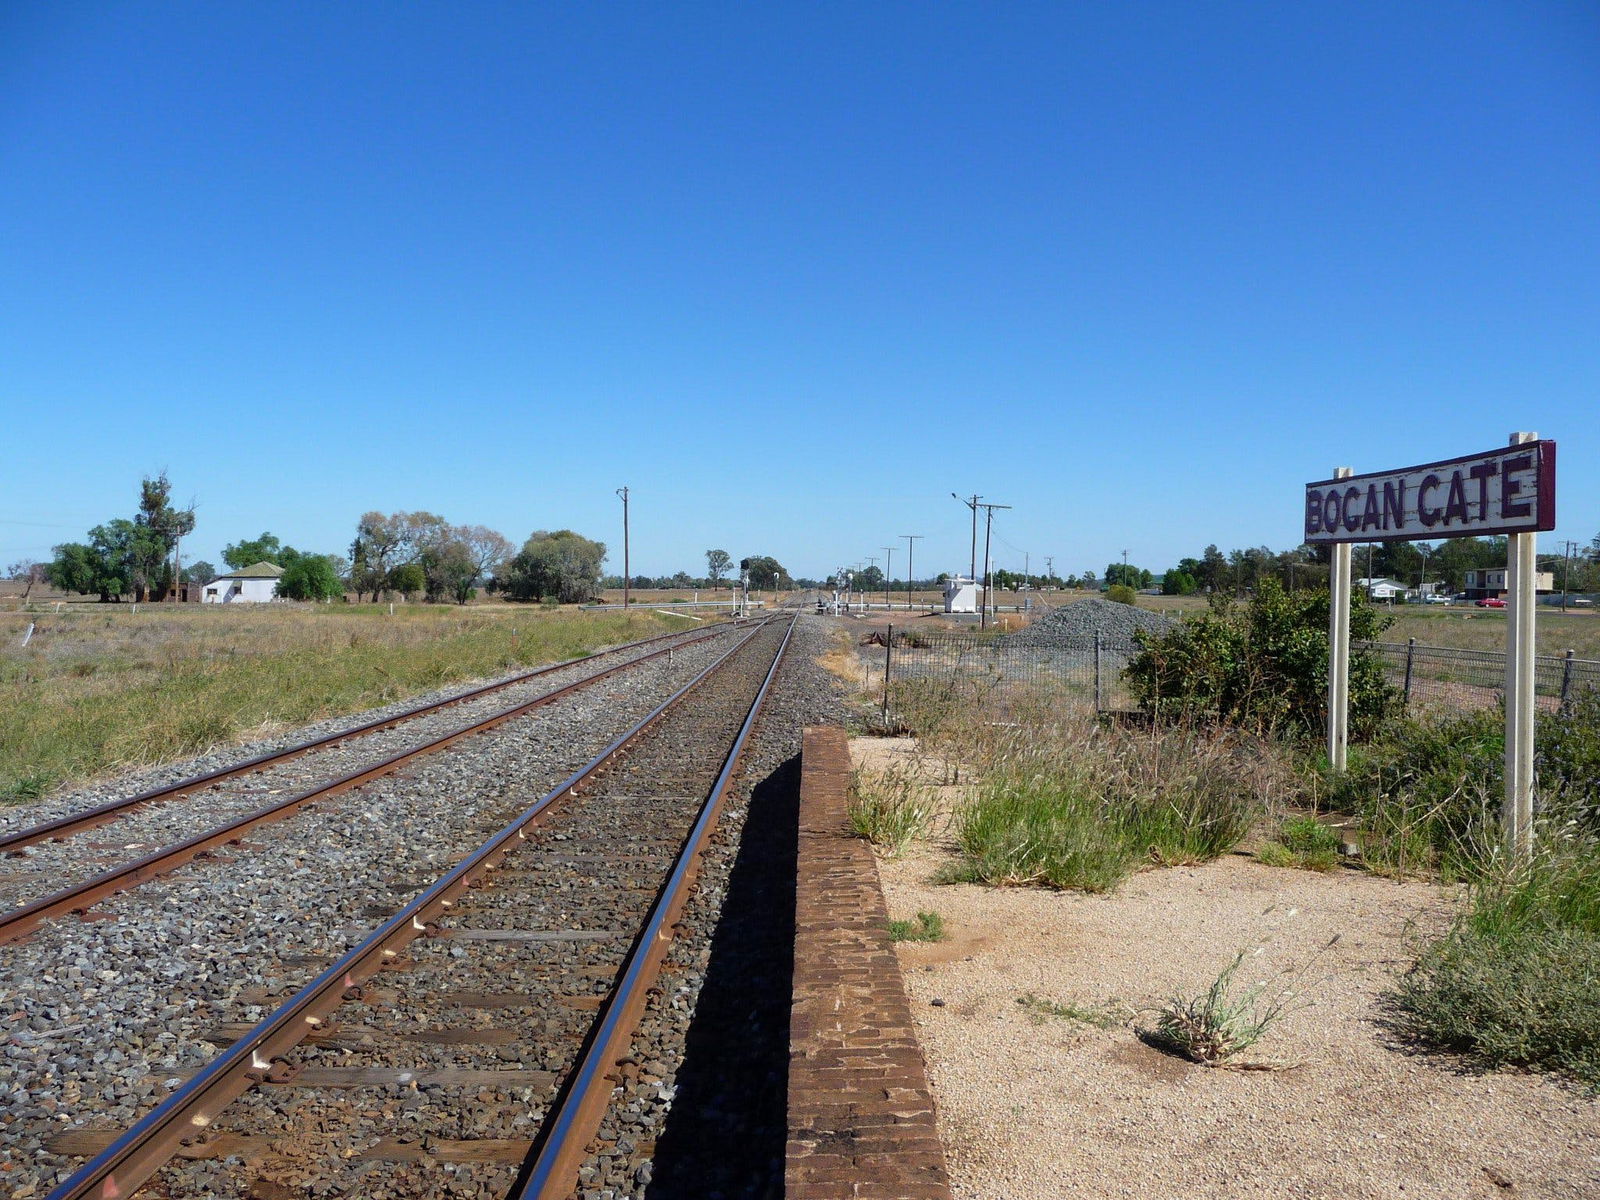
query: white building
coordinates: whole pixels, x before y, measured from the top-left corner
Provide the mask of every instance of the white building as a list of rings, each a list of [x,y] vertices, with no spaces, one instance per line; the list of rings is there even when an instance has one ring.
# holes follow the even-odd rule
[[[284,573],[282,567],[266,562],[260,562],[218,577],[205,585],[202,595],[202,603],[254,603],[272,601],[275,597],[279,578]]]
[[[1365,590],[1370,599],[1377,601],[1392,601],[1398,598],[1404,598],[1407,591],[1406,584],[1387,578],[1362,578],[1355,580],[1355,584]]]
[[[977,613],[979,606],[979,590],[976,581],[955,575],[946,581],[943,592],[944,602],[944,612],[949,613]]]

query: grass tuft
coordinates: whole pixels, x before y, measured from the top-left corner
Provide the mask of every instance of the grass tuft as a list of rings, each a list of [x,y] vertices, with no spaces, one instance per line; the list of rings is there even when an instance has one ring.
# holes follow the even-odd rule
[[[936,813],[936,807],[925,786],[906,768],[892,767],[884,771],[871,773],[854,771],[848,814],[853,832],[893,857],[903,852],[910,842],[926,833]]]
[[[936,912],[919,912],[915,920],[891,920],[887,923],[891,942],[925,942],[930,943],[942,941],[946,935],[942,916]]]

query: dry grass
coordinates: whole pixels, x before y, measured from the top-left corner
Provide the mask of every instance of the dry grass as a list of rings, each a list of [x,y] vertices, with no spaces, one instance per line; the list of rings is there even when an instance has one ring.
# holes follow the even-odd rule
[[[1506,616],[1503,610],[1467,609],[1455,606],[1429,609],[1418,606],[1398,606],[1392,610],[1397,620],[1382,636],[1386,642],[1403,642],[1409,637],[1415,637],[1419,644],[1464,649],[1504,651],[1506,647]],[[1571,648],[1579,659],[1600,660],[1600,615],[1593,612],[1573,612],[1565,613],[1541,605],[1536,609],[1535,634],[1537,653],[1545,655],[1561,655]]]
[[[114,769],[184,757],[267,729],[290,726],[393,702],[458,680],[482,677],[527,665],[580,657],[600,647],[675,628],[680,623],[652,613],[591,614],[526,607],[397,606],[393,616],[382,606],[202,606],[104,605],[57,614],[0,614],[0,799],[28,799],[56,784],[81,781]],[[26,648],[20,642],[29,624],[35,628]]]

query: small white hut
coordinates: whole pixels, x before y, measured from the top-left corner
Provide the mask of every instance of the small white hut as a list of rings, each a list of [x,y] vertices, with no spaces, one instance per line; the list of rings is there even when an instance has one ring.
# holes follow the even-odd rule
[[[944,608],[945,613],[977,613],[979,606],[979,590],[976,581],[960,576],[954,576],[947,580],[943,588]]]
[[[202,603],[255,603],[271,601],[275,598],[278,581],[284,569],[269,562],[260,562],[218,577],[205,585],[202,595]]]

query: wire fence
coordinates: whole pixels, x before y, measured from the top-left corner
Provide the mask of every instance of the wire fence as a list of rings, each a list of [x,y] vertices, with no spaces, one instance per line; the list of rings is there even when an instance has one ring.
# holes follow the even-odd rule
[[[1141,649],[1131,637],[1112,634],[1032,636],[893,629],[874,631],[859,649],[870,691],[880,692],[885,723],[916,723],[932,710],[982,709],[999,718],[1020,701],[1076,704],[1100,713],[1133,712],[1139,707],[1123,671]],[[1422,645],[1411,639],[1404,643],[1356,642],[1352,648],[1378,655],[1411,716],[1434,716],[1495,706],[1503,693],[1507,656],[1504,651],[1472,650]],[[1570,651],[1563,656],[1536,656],[1535,689],[1539,707],[1554,711],[1583,688],[1600,688],[1600,661],[1579,659]]]
[[[1414,715],[1437,715],[1494,706],[1504,692],[1507,654],[1502,651],[1460,649],[1422,645],[1413,638],[1404,643],[1355,642],[1353,648],[1376,653],[1384,663],[1389,681],[1401,691],[1408,711]],[[1600,686],[1600,661],[1579,659],[1569,649],[1564,656],[1542,655],[1535,656],[1535,703],[1547,710],[1557,709],[1583,688]]]
[[[1017,701],[1037,702],[1042,695],[1056,702],[1081,704],[1098,712],[1131,712],[1138,707],[1122,672],[1140,648],[1131,638],[1104,634],[1076,636],[1054,634],[1046,640],[1023,636],[894,630],[891,639],[885,631],[875,631],[860,649],[869,689],[882,689],[884,720],[898,723],[927,713],[930,708],[951,709],[980,708],[1000,717]]]

